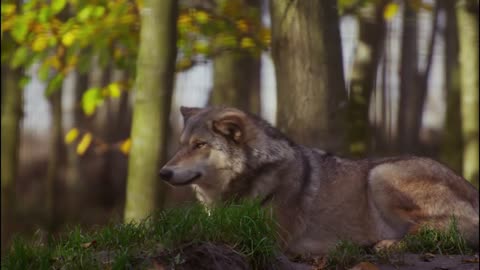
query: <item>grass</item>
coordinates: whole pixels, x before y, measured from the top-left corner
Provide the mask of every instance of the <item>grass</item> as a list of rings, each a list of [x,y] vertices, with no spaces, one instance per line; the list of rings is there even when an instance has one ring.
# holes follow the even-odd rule
[[[408,235],[401,241],[401,248],[412,253],[432,253],[446,255],[459,254],[463,255],[473,253],[473,250],[468,246],[466,241],[458,230],[456,219],[452,217],[449,225],[446,230],[437,230],[427,226],[421,227],[417,233]]]
[[[366,249],[351,241],[346,240],[342,240],[337,244],[335,248],[328,253],[326,266],[330,269],[347,269],[360,262],[369,259],[368,254]]]
[[[19,238],[15,239],[9,252],[1,262],[1,269],[146,269],[152,263],[148,259],[166,253],[170,264],[177,265],[184,263],[185,254],[181,254],[183,247],[190,247],[207,242],[227,246],[243,256],[253,268],[261,268],[273,258],[278,249],[275,241],[276,227],[269,210],[261,207],[258,202],[246,201],[238,204],[231,203],[214,207],[207,212],[201,205],[170,209],[157,213],[140,223],[114,224],[88,231],[84,231],[76,227],[57,239],[51,239],[44,245],[29,243]],[[471,250],[458,230],[456,220],[452,218],[450,225],[443,231],[424,226],[416,234],[408,235],[392,250],[385,250],[377,253],[349,241],[340,241],[326,258],[326,267],[330,269],[346,269],[362,261],[394,263],[393,259],[405,253],[430,253],[447,255],[458,254],[472,254]]]
[[[10,250],[2,260],[1,269],[49,269],[53,268],[72,269],[139,269],[148,267],[142,261],[149,257],[157,255],[161,251],[171,249],[186,243],[192,244],[206,242],[210,242],[227,245],[245,257],[253,268],[258,268],[270,260],[276,251],[275,234],[275,225],[268,209],[261,208],[258,202],[243,202],[239,204],[230,204],[214,207],[207,213],[202,206],[196,205],[180,208],[170,209],[157,213],[141,223],[115,224],[89,231],[84,231],[77,227],[57,239],[50,239],[46,245],[36,245],[28,243],[20,238],[15,239]]]
[[[328,253],[326,266],[330,269],[347,269],[363,261],[391,263],[394,264],[401,263],[402,255],[406,253],[414,253],[423,254],[428,253],[446,255],[463,255],[472,254],[475,252],[468,246],[466,241],[459,231],[456,220],[453,216],[449,225],[445,230],[440,230],[424,225],[414,234],[410,234],[405,237],[396,245],[390,249],[374,252],[373,250],[360,246],[352,241],[344,240],[339,242],[334,249]]]

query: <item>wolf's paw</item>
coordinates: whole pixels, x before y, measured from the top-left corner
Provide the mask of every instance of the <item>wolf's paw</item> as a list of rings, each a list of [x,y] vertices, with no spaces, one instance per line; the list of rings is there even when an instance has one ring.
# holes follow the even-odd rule
[[[374,245],[373,249],[375,252],[379,252],[389,250],[397,247],[399,242],[399,240],[395,239],[385,239],[387,240],[382,240],[378,242]]]

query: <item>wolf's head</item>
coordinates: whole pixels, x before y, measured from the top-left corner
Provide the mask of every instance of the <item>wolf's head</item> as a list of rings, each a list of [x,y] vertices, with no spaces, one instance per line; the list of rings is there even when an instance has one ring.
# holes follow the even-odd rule
[[[256,168],[281,157],[283,151],[279,147],[279,143],[284,145],[288,142],[286,138],[267,123],[255,116],[234,108],[217,107],[211,108],[198,108],[180,107],[181,113],[184,119],[184,127],[180,139],[180,148],[174,156],[159,172],[161,178],[172,185],[183,185],[194,184],[204,189],[215,190],[215,193],[221,193],[230,187],[232,180],[247,174]]]
[[[184,121],[184,127],[180,139],[180,148],[171,160],[161,169],[159,173],[162,179],[173,185],[184,185],[193,183],[200,184],[211,179],[224,179],[231,178],[242,171],[244,157],[242,151],[242,147],[246,141],[250,139],[252,135],[249,129],[251,124],[246,113],[233,108],[194,108],[182,107],[180,108]]]

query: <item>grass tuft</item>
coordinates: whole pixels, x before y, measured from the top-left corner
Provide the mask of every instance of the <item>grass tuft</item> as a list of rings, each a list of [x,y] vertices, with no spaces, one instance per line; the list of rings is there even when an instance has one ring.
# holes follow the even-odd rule
[[[365,248],[351,241],[347,240],[343,240],[338,242],[334,249],[329,252],[327,256],[327,269],[347,269],[360,262],[366,260],[368,254]]]
[[[435,229],[426,225],[422,226],[416,234],[409,234],[401,241],[400,246],[404,251],[415,253],[432,253],[446,255],[459,254],[463,255],[468,254],[472,254],[473,250],[468,245],[465,239],[459,231],[457,225],[456,219],[453,216],[448,227],[444,230]]]
[[[57,239],[53,239],[46,245],[42,246],[34,245],[19,238],[15,239],[10,250],[2,260],[1,269],[102,269],[106,268],[117,269],[133,269],[151,256],[155,256],[161,251],[174,249],[180,245],[207,242],[217,243],[230,247],[247,258],[252,268],[259,268],[271,259],[276,251],[275,226],[271,213],[268,209],[262,208],[258,202],[245,201],[240,203],[231,203],[214,207],[207,212],[202,205],[194,205],[186,207],[168,209],[153,215],[142,222],[122,224],[112,224],[90,231],[84,231],[80,228],[76,227]]]

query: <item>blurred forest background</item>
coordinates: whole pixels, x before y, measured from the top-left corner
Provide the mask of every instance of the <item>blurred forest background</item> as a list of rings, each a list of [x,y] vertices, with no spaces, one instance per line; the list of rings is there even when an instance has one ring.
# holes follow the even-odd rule
[[[158,209],[194,200],[188,188],[170,189],[157,178],[157,171],[175,149],[182,125],[178,106],[232,105],[259,114],[300,143],[325,149],[347,157],[356,158],[402,154],[414,154],[432,157],[444,163],[478,187],[478,120],[479,0],[473,0],[195,0],[24,0],[1,0],[2,83],[1,88],[1,218],[2,254],[13,234],[20,233],[39,239],[73,224],[89,227],[110,221],[119,222],[139,219]]]

